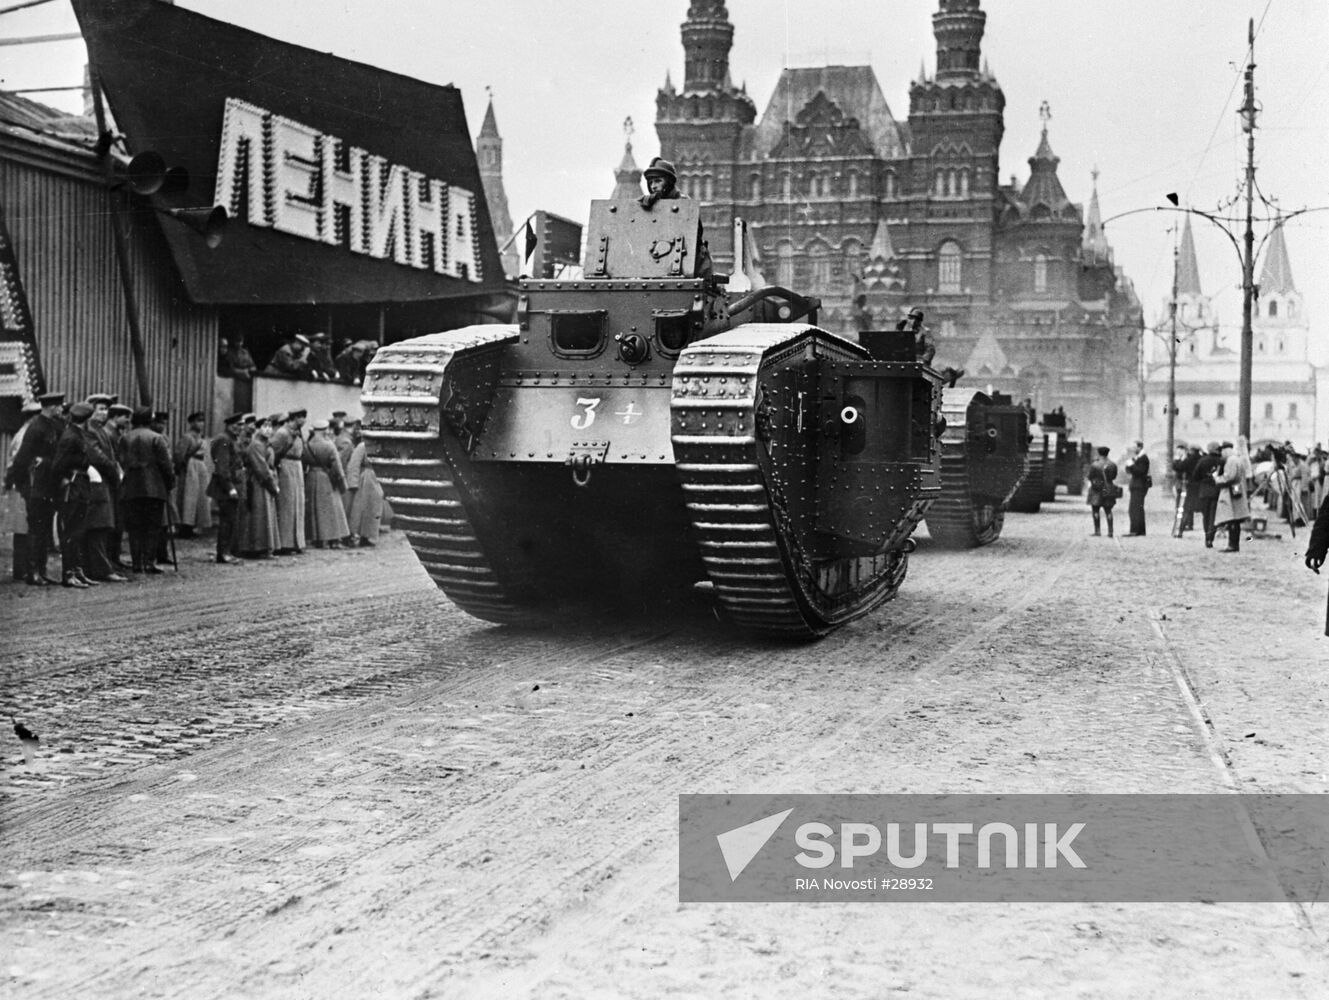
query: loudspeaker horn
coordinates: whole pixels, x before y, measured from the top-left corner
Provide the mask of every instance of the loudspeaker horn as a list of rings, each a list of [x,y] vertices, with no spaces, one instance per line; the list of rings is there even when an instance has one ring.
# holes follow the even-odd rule
[[[124,168],[125,183],[136,193],[145,196],[155,193],[161,189],[166,181],[168,171],[164,160],[159,153],[150,150],[136,154]]]
[[[221,244],[228,221],[228,214],[224,206],[217,205],[208,207],[200,207],[160,209],[162,213],[174,218],[201,234],[208,249],[214,249]]]

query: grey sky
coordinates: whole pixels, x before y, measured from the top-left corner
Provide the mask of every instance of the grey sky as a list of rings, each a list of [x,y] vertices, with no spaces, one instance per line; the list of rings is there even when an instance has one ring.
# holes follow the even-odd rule
[[[1257,140],[1258,187],[1288,210],[1329,203],[1329,4],[1315,0],[983,0],[989,18],[983,51],[1007,98],[1001,172],[1024,179],[1039,138],[1041,100],[1053,108],[1049,134],[1068,196],[1087,205],[1096,164],[1103,216],[1159,204],[1170,190],[1198,208],[1211,210],[1239,192],[1245,144],[1237,116],[1248,18],[1256,20],[1257,97],[1263,110]],[[515,220],[540,207],[584,220],[589,199],[608,196],[623,150],[623,118],[635,120],[634,153],[641,166],[656,152],[654,98],[668,71],[680,85],[684,60],[679,35],[688,0],[609,2],[597,0],[359,0],[293,4],[259,0],[183,0],[180,5],[294,42],[463,90],[472,135],[481,124],[490,85],[504,144],[506,188]],[[908,115],[908,83],[936,63],[930,19],[937,0],[727,0],[736,30],[730,65],[735,83],[744,83],[762,112],[782,65],[871,62],[896,118]],[[1117,260],[1138,287],[1149,323],[1158,318],[1171,281],[1171,213],[1142,213],[1108,225]],[[1313,333],[1329,330],[1329,284],[1320,277],[1329,247],[1329,211],[1297,219],[1286,231],[1295,279],[1308,300]],[[0,48],[0,76],[5,87],[53,86],[78,82],[84,57],[81,42]],[[1220,292],[1219,319],[1236,328],[1241,321],[1237,256],[1224,235],[1196,218],[1195,233],[1205,292]],[[75,29],[68,2],[59,1],[0,17],[0,37]],[[36,95],[60,106],[76,107],[74,96]]]

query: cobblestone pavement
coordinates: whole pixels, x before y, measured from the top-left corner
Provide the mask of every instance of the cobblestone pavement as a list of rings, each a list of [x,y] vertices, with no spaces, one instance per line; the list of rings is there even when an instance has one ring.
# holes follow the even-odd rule
[[[899,601],[816,644],[782,645],[730,633],[702,609],[655,622],[603,621],[537,633],[495,628],[462,615],[434,589],[402,542],[222,568],[209,563],[206,541],[184,543],[179,574],[81,592],[0,585],[5,709],[43,736],[36,762],[27,765],[13,740],[1,756],[0,946],[7,994],[22,997],[620,997],[703,996],[1320,997],[1328,970],[1323,922],[1295,905],[680,905],[677,900],[677,795],[689,792],[1320,792],[1329,790],[1324,586],[1299,563],[1305,538],[1251,541],[1235,556],[1167,537],[1167,513],[1152,511],[1148,538],[1091,538],[1085,505],[1065,496],[1036,515],[1011,515],[997,545],[965,554],[932,550],[924,532]]]

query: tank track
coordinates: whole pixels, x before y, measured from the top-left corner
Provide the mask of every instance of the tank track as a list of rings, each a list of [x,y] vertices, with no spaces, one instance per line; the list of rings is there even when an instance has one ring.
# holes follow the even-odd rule
[[[1007,504],[1008,510],[1024,513],[1037,513],[1041,507],[1045,459],[1041,451],[1031,451],[1028,456],[1025,475],[1015,493]]]
[[[367,370],[362,399],[366,447],[380,482],[395,512],[394,523],[400,525],[425,570],[451,600],[471,616],[502,624],[524,624],[531,615],[516,602],[484,552],[466,509],[466,485],[447,456],[449,435],[441,430],[443,394],[450,380],[474,366],[494,362],[505,346],[518,338],[513,326],[478,326],[415,338],[381,348]]]
[[[948,548],[971,548],[990,544],[999,538],[1004,524],[1005,503],[976,503],[970,479],[967,449],[968,425],[968,410],[973,397],[972,393],[965,393],[963,401],[954,393],[948,392],[943,395],[942,414],[946,421],[946,429],[941,438],[941,494],[928,511],[926,519],[930,535],[938,545]]]
[[[671,400],[674,459],[704,566],[721,609],[734,624],[760,632],[787,637],[817,637],[896,596],[907,571],[907,551],[893,550],[868,558],[838,560],[823,566],[811,567],[800,552],[778,491],[767,476],[756,428],[761,369],[802,350],[801,338],[808,326],[784,324],[748,324],[688,347],[674,368]],[[926,503],[921,503],[890,540],[892,544],[905,540],[921,519]],[[832,609],[819,595],[820,590],[840,587],[851,599]],[[859,358],[856,348],[846,344],[846,359]],[[694,419],[713,413],[718,420]]]

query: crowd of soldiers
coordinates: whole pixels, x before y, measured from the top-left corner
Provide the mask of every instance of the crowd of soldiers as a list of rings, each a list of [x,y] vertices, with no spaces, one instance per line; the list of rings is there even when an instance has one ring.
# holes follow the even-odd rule
[[[210,527],[214,504],[218,519],[216,563],[299,554],[309,545],[332,548],[375,545],[385,508],[382,490],[368,461],[358,421],[347,422],[342,411],[314,423],[306,436],[307,411],[300,410],[263,417],[241,412],[226,418],[224,431],[209,442],[204,435],[204,413],[192,413],[173,449],[166,436],[168,413],[122,405],[114,395],[95,394],[68,406],[62,393],[48,393],[23,409],[27,419],[16,435],[3,489],[18,489],[24,498],[27,530],[15,533],[13,577],[38,587],[55,584],[81,589],[107,582],[126,582],[132,574],[159,575],[159,562],[174,562],[173,537],[187,538]],[[46,574],[54,531],[63,570],[58,582]],[[127,538],[130,561],[121,558]]]
[[[366,368],[378,350],[378,342],[371,340],[340,340],[335,347],[327,333],[315,332],[309,337],[296,333],[289,334],[260,374],[272,376],[359,385],[363,383]],[[258,367],[245,345],[243,336],[235,335],[222,340],[218,360],[219,375],[244,381],[251,380]]]

